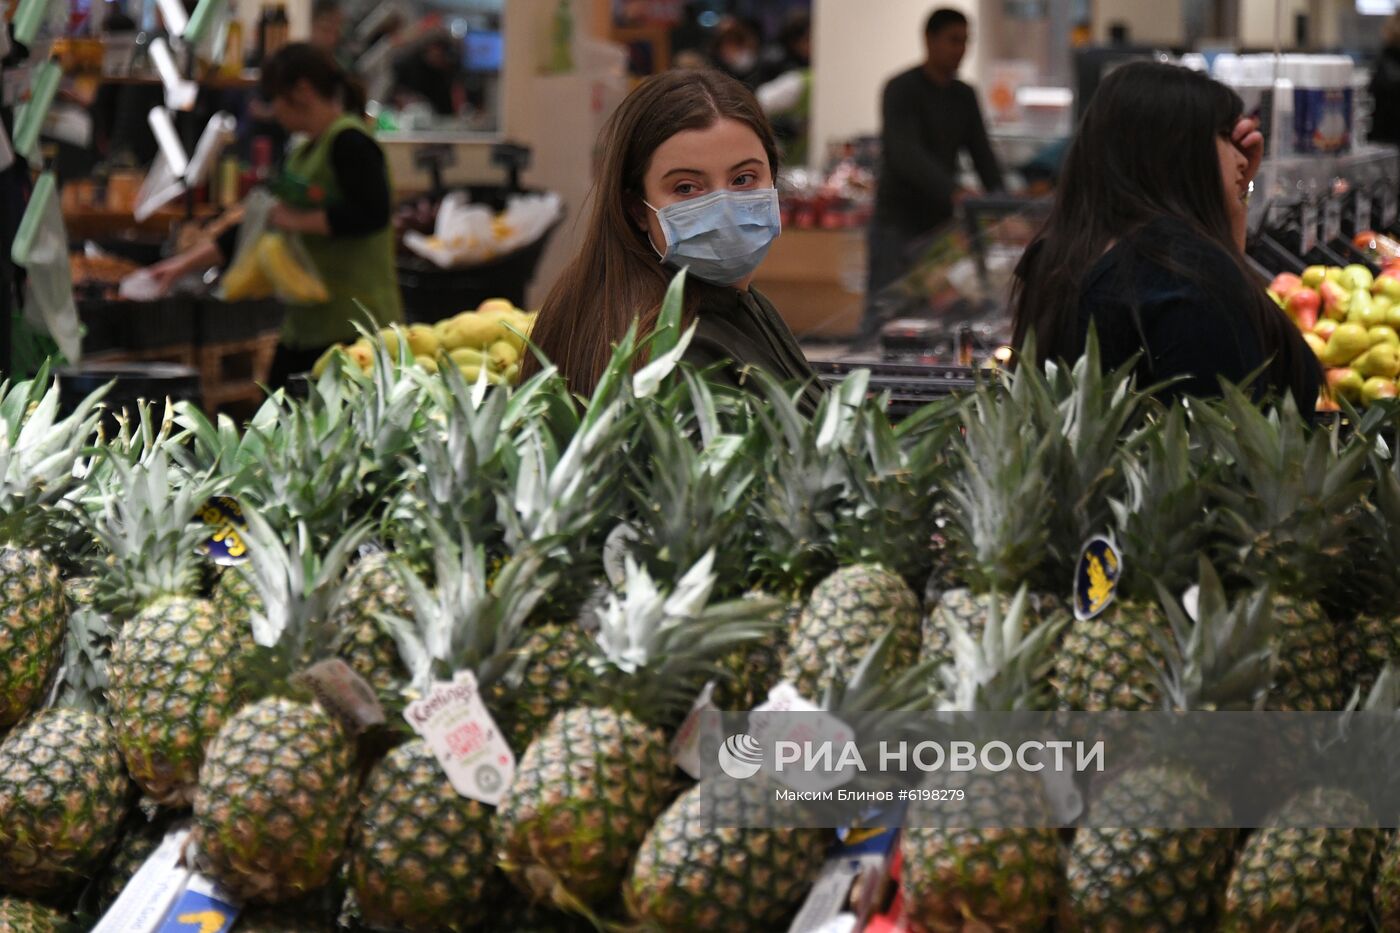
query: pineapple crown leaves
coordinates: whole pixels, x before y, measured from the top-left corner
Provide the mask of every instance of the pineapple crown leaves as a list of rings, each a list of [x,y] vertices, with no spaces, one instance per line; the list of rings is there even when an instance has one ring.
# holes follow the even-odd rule
[[[776,614],[777,602],[762,598],[746,598],[708,606],[716,581],[713,571],[713,554],[708,554],[664,593],[647,572],[628,557],[622,595],[611,592],[597,614],[599,627],[595,635],[598,652],[590,662],[602,676],[603,688],[618,703],[648,722],[662,722],[687,708],[701,684],[714,672],[714,662],[736,648],[775,629],[781,623]]]
[[[1158,669],[1165,709],[1177,711],[1214,710],[1259,710],[1266,705],[1277,660],[1272,609],[1272,592],[1267,586],[1245,592],[1231,604],[1218,574],[1204,555],[1199,555],[1197,601],[1195,620],[1166,586],[1158,583],[1158,597],[1168,622],[1168,633],[1156,632],[1166,662]]]
[[[1057,612],[1027,633],[1025,629],[1029,599],[1027,586],[1022,585],[1003,617],[1000,612],[998,598],[990,600],[989,617],[980,642],[960,623],[951,622],[950,634],[953,662],[942,667],[943,696],[939,706],[939,712],[1005,712],[1044,709],[1047,675],[1050,663],[1049,650],[1068,620],[1064,612]]]
[[[367,384],[355,384],[348,394],[349,423],[362,444],[367,465],[376,475],[392,473],[401,455],[410,448],[416,433],[422,428],[426,403],[420,380],[421,375],[416,367],[393,365],[386,343],[357,323],[356,327],[369,341],[376,358]],[[399,361],[406,362],[406,339],[398,340]],[[368,310],[357,302],[366,319],[370,319]],[[321,393],[313,392],[313,401]]]
[[[641,412],[642,431],[647,449],[646,458],[634,457],[632,462],[645,464],[633,468],[627,487],[638,534],[630,549],[655,576],[673,579],[701,559],[707,551],[715,551],[718,577],[730,588],[741,588],[747,567],[742,538],[747,530],[744,522],[748,497],[758,469],[751,451],[753,438],[719,434],[712,443],[697,449],[695,441],[677,421],[651,409]]]
[[[1286,595],[1310,596],[1323,582],[1313,570],[1319,558],[1341,555],[1351,511],[1361,500],[1369,484],[1361,474],[1366,451],[1362,445],[1352,445],[1339,452],[1336,431],[1311,430],[1288,395],[1280,406],[1266,413],[1239,389],[1226,385],[1219,407],[1203,404],[1192,406],[1223,466],[1224,477],[1207,488],[1222,507],[1222,529],[1237,547],[1233,556],[1249,579],[1274,581]]]
[[[751,502],[756,550],[754,583],[771,593],[800,594],[835,567],[834,541],[838,505],[849,493],[851,484],[848,452],[856,442],[861,407],[867,395],[869,372],[859,369],[834,390],[825,394],[813,419],[802,416],[792,394],[768,374],[758,369],[749,376],[759,387],[767,405],[754,403],[751,410],[762,438],[761,461],[765,468]]]
[[[527,551],[506,561],[492,581],[487,574],[485,547],[474,543],[465,527],[456,541],[442,527],[433,522],[428,525],[433,540],[437,587],[430,590],[420,577],[400,561],[394,566],[409,596],[413,620],[386,614],[379,619],[393,635],[412,677],[411,687],[422,695],[430,688],[434,673],[450,674],[470,668],[484,686],[504,678],[524,624],[554,582],[554,574],[541,572],[543,557],[536,551]]]
[[[1156,584],[1166,582],[1172,590],[1185,588],[1195,568],[1194,556],[1204,549],[1209,529],[1206,493],[1201,474],[1213,465],[1195,463],[1184,408],[1174,407],[1146,433],[1138,450],[1124,451],[1121,465],[1124,482],[1123,497],[1108,500],[1113,514],[1116,543],[1122,548],[1128,569],[1120,587],[1128,598],[1153,599],[1156,595]]]
[[[840,671],[828,685],[820,702],[826,711],[901,712],[925,710],[937,699],[931,687],[938,676],[938,663],[934,661],[898,668],[896,662],[897,634],[892,627],[882,632],[868,647],[849,676],[843,676]]]
[[[109,684],[107,665],[110,647],[116,633],[107,616],[91,606],[76,606],[70,614],[68,627],[65,637],[63,660],[55,682],[55,695],[49,705],[98,713],[106,709],[106,697]]]
[[[289,530],[287,543],[251,502],[241,502],[247,527],[244,535],[252,568],[251,580],[262,601],[252,616],[252,637],[257,646],[274,651],[273,674],[288,676],[298,668],[324,658],[331,651],[339,634],[330,621],[345,595],[345,568],[368,535],[369,525],[364,521],[350,528],[332,545],[323,551],[304,522]]]
[[[200,560],[197,548],[211,531],[198,520],[208,500],[222,491],[226,481],[208,472],[189,474],[180,469],[171,450],[173,442],[155,444],[140,461],[132,462],[119,455],[110,457],[93,490],[97,494],[84,518],[94,538],[101,544],[107,555],[95,559],[94,575],[100,580],[98,603],[117,617],[129,617],[157,598],[166,595],[195,595],[199,586]]]
[[[964,441],[961,450],[961,467],[951,478],[948,490],[954,545],[965,554],[967,582],[978,591],[1012,586],[1029,579],[1040,581],[1046,577],[1052,501],[1047,464],[1055,437],[1040,433],[1006,395],[988,387],[979,388],[963,415]]]
[[[0,384],[0,540],[33,540],[55,507],[79,482],[77,471],[82,452],[102,416],[97,404],[106,388],[81,399],[70,415],[60,417],[58,382],[50,380],[47,363],[33,380]]]

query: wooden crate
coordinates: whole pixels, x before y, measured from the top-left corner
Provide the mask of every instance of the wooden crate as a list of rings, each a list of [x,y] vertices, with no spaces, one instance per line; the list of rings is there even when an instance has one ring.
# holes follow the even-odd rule
[[[201,375],[202,394],[206,411],[213,413],[231,405],[255,404],[264,398],[263,386],[268,380],[279,337],[278,332],[271,332],[247,339],[206,345],[197,349],[198,360],[195,364]]]

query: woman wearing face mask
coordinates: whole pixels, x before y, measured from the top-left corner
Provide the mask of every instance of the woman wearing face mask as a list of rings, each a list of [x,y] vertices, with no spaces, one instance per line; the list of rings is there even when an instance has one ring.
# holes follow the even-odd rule
[[[289,376],[309,370],[328,345],[356,339],[355,322],[365,323],[360,303],[372,313],[380,327],[403,320],[397,279],[388,172],[384,152],[365,129],[363,92],[325,51],[306,44],[291,44],[281,50],[262,66],[261,89],[277,120],[289,133],[302,134],[305,140],[290,153],[284,170],[287,177],[323,194],[320,207],[279,203],[269,213],[270,226],[299,234],[331,297],[324,303],[289,307],[269,381],[274,386],[283,385]],[[236,226],[219,238],[163,262],[150,270],[164,289],[192,271],[232,262],[237,239]]]
[[[745,385],[746,367],[760,367],[781,380],[805,384],[801,405],[810,412],[820,398],[820,384],[785,323],[767,299],[750,287],[755,273],[780,229],[777,193],[773,182],[778,159],[771,129],[750,92],[728,77],[713,71],[670,71],[645,80],[619,107],[603,133],[603,156],[583,245],[547,297],[534,326],[532,339],[578,393],[590,394],[618,343],[636,319],[644,336],[654,328],[666,288],[678,268],[687,268],[685,320],[698,326],[685,358],[699,368],[723,362],[723,371],[735,385]],[[526,374],[538,369],[535,359],[526,357]]]
[[[1257,395],[1292,393],[1302,411],[1311,413],[1317,402],[1321,374],[1315,357],[1295,327],[1269,298],[1244,261],[1247,191],[1262,157],[1263,141],[1253,120],[1242,118],[1242,101],[1232,90],[1188,69],[1153,63],[1132,63],[1115,70],[1097,89],[1065,158],[1053,210],[1041,234],[1028,249],[1018,269],[1014,300],[1016,346],[1033,333],[1040,358],[1072,361],[1082,355],[1091,322],[1099,335],[1104,366],[1116,369],[1138,352],[1141,383],[1179,379],[1164,395],[1218,396],[1220,378],[1237,384],[1264,366],[1255,388]]]

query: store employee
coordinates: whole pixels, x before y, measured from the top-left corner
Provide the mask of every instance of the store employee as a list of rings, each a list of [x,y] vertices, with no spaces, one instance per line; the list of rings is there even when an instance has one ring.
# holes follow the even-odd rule
[[[326,52],[307,44],[289,44],[262,66],[261,83],[262,96],[271,101],[275,119],[289,132],[307,137],[288,157],[287,173],[322,193],[323,208],[277,204],[270,213],[270,225],[299,235],[330,294],[329,302],[295,306],[288,311],[269,381],[274,386],[284,385],[289,376],[309,370],[328,345],[356,339],[355,323],[367,324],[359,305],[366,307],[380,326],[402,321],[402,306],[397,281],[388,171],[383,151],[365,129],[363,91]],[[220,238],[161,263],[151,270],[164,288],[192,270],[232,261],[237,228]]]
[[[752,94],[734,79],[715,71],[678,70],[659,74],[641,83],[615,112],[603,134],[602,161],[582,247],[549,294],[535,324],[531,337],[577,392],[590,393],[630,325],[639,318],[643,337],[654,328],[665,291],[676,269],[688,268],[684,317],[698,327],[685,359],[700,367],[724,362],[723,373],[738,386],[746,383],[746,367],[761,367],[780,380],[804,384],[800,405],[810,413],[819,399],[820,385],[789,329],[770,302],[750,285],[780,228],[777,192],[774,186],[778,150],[770,127]],[[526,375],[539,366],[527,356]]]

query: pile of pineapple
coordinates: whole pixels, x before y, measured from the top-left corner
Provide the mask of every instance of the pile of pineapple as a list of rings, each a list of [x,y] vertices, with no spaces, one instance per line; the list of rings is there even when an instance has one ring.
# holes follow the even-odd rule
[[[182,406],[132,411],[119,434],[93,443],[96,398],[61,419],[47,375],[0,392],[0,906],[0,930],[89,929],[172,825],[190,829],[189,860],[245,903],[238,930],[784,930],[810,891],[835,834],[817,829],[733,829],[765,806],[764,784],[689,779],[673,762],[670,741],[698,693],[712,680],[720,709],[750,710],[782,682],[828,710],[1340,710],[1356,688],[1394,709],[1394,679],[1385,664],[1400,651],[1400,465],[1364,423],[1353,440],[1308,427],[1293,407],[1262,413],[1244,396],[1166,410],[1131,389],[1127,372],[1101,374],[1094,349],[1072,370],[1024,366],[964,398],[935,403],[894,426],[861,372],[832,389],[812,418],[800,413],[791,390],[758,373],[744,396],[678,364],[686,343],[674,301],[652,340],[624,339],[591,399],[572,397],[551,368],[509,391],[483,392],[454,366],[432,373],[377,346],[370,375],[335,356],[302,402],[274,396],[243,429]],[[1400,924],[1400,845],[1379,830],[909,829],[901,837],[904,920],[910,930],[1355,930]],[[461,796],[404,715],[407,704],[468,671],[518,762],[498,806]],[[1064,609],[1081,542],[1111,532],[1127,569],[1106,614],[1070,623]],[[1119,772],[1107,797],[1178,794],[1181,806],[1220,813],[1208,780],[1165,764]],[[1283,804],[1332,826],[1366,804],[1320,791]],[[363,684],[360,692],[314,687],[308,669]],[[1019,797],[1028,815],[1047,806],[1037,783]],[[1193,614],[1176,600],[1193,583],[1201,588]]]
[[[386,328],[349,344],[331,346],[312,369],[312,378],[321,378],[334,357],[343,357],[365,372],[371,372],[377,359],[375,343],[385,345],[390,360],[397,363],[410,362],[429,373],[437,373],[442,366],[453,365],[470,383],[483,379],[494,385],[510,385],[519,381],[521,356],[525,351],[536,313],[520,310],[506,299],[489,299],[474,310],[469,310],[431,325],[416,323],[404,328]]]

